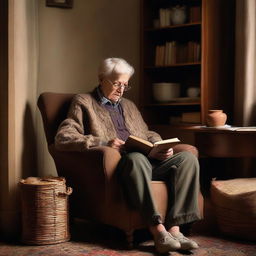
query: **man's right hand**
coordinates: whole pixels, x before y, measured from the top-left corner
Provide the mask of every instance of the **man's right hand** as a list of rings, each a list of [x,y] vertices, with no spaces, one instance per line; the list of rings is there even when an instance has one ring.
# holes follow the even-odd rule
[[[125,143],[123,140],[117,138],[110,140],[107,144],[107,146],[117,149],[118,151],[122,151],[123,147],[123,146]]]
[[[172,156],[173,154],[173,150],[172,148],[166,149],[168,150],[158,151],[157,147],[158,146],[154,147],[153,148],[150,152],[148,156],[148,157],[153,158],[158,160],[163,161]]]

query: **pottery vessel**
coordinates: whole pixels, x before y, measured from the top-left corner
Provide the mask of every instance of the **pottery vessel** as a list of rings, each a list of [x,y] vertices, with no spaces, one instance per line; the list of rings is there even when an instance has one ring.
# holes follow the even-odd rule
[[[178,5],[172,8],[171,9],[171,20],[172,24],[176,25],[180,24],[184,24],[185,23],[187,18],[186,14],[186,10],[185,6],[180,6]]]
[[[209,110],[208,113],[206,120],[206,123],[208,127],[213,127],[224,126],[226,122],[227,118],[227,115],[222,111],[224,110]]]
[[[189,87],[187,90],[187,96],[189,97],[193,97],[191,98],[195,97],[199,97],[200,93],[200,88],[198,87]]]
[[[153,95],[155,100],[159,102],[167,102],[171,100],[180,96],[180,84],[178,83],[168,83],[162,82],[164,83],[154,83],[153,86]]]

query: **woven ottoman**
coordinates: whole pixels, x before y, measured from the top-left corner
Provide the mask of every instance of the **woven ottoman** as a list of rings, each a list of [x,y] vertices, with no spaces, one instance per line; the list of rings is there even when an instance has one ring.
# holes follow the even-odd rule
[[[235,179],[222,181],[212,181],[211,186],[211,199],[213,206],[215,210],[217,221],[219,229],[222,233],[233,237],[241,239],[246,240],[256,241],[256,178],[243,178],[239,179]]]

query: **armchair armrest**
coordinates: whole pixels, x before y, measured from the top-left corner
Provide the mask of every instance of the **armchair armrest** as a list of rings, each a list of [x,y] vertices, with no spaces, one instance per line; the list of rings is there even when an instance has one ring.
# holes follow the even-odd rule
[[[116,150],[107,146],[95,147],[82,152],[66,151],[60,151],[56,150],[55,145],[51,144],[49,147],[49,151],[54,160],[57,170],[59,176],[65,177],[69,186],[73,187],[73,193],[70,199],[74,201],[72,210],[76,216],[83,215],[92,216],[100,218],[99,214],[101,214],[105,204],[106,204],[109,193],[109,183],[114,183],[115,177],[115,170],[121,157],[120,153]]]
[[[94,147],[89,149],[82,152],[66,151],[60,151],[56,150],[55,145],[51,144],[49,147],[49,151],[55,162],[57,169],[59,175],[65,175],[69,176],[73,174],[75,175],[79,172],[86,176],[88,174],[91,176],[99,175],[109,180],[113,175],[119,161],[121,157],[120,153],[116,150],[112,148],[106,146]]]

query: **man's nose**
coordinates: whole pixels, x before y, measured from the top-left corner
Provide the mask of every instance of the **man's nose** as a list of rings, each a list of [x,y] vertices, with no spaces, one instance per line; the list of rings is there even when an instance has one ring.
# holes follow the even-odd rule
[[[125,88],[125,85],[121,84],[123,85],[121,85],[118,87],[118,91],[122,92]]]

